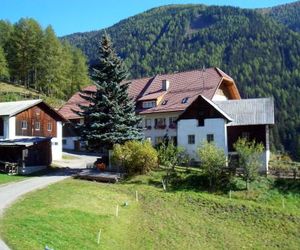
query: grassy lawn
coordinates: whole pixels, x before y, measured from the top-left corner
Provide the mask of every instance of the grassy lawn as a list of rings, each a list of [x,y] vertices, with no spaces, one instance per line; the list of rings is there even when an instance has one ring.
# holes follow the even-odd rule
[[[6,183],[19,181],[24,179],[27,177],[21,176],[9,175],[1,173],[0,174],[0,185],[2,184],[6,184]]]
[[[55,249],[207,249],[299,249],[300,243],[300,201],[299,192],[286,192],[280,185],[268,180],[262,183],[263,187],[259,189],[259,184],[253,184],[253,191],[246,198],[245,191],[239,190],[233,191],[231,200],[225,193],[213,194],[200,190],[195,183],[201,183],[201,177],[182,172],[178,174],[177,178],[169,192],[163,192],[161,185],[161,171],[157,171],[145,176],[138,176],[126,182],[117,184],[106,184],[69,179],[39,191],[27,195],[8,210],[1,222],[1,235],[13,249],[42,249],[47,245]],[[100,245],[97,244],[97,235],[101,228]],[[136,190],[139,195],[139,201],[134,200]],[[119,216],[114,215],[119,204]],[[285,205],[279,202],[285,198]],[[128,206],[123,206],[124,202],[128,202]],[[269,196],[263,194],[267,192]]]
[[[38,92],[32,89],[28,89],[23,86],[19,85],[0,82],[0,100],[1,102],[12,101],[16,101],[28,99],[42,99],[47,103],[56,108],[60,108],[65,102],[65,101],[52,97],[49,97]]]

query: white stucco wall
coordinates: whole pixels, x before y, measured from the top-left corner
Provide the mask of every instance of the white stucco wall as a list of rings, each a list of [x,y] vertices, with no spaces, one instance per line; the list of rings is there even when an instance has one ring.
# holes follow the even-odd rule
[[[143,131],[145,139],[151,138],[151,141],[154,146],[155,144],[155,138],[158,137],[163,137],[167,134],[169,137],[173,137],[177,136],[177,131],[176,127],[174,128],[169,128],[169,118],[172,117],[178,117],[180,113],[181,112],[170,112],[168,113],[164,113],[150,114],[144,115],[142,116],[143,120],[142,121]],[[166,128],[164,129],[158,129],[154,128],[155,123],[155,119],[157,119],[158,118],[165,118],[166,120]],[[145,119],[151,119],[151,129],[145,129]]]
[[[62,122],[58,121],[57,122],[57,136],[52,138],[51,140],[52,148],[52,160],[58,160],[62,159]]]
[[[63,140],[65,140],[65,144],[62,145],[63,149],[69,150],[73,150],[75,149],[74,144],[75,141],[79,140],[79,137],[63,137]]]
[[[16,137],[16,118],[14,115],[13,117],[9,117],[8,122],[8,138],[6,139],[15,139]]]
[[[214,143],[219,147],[223,149],[226,155],[228,154],[227,139],[226,121],[221,118],[215,118],[213,119],[204,119],[204,126],[198,126],[198,121],[195,119],[180,120],[177,127],[178,133],[178,146],[183,146],[187,151],[191,158],[198,160],[197,152],[197,148],[207,139],[207,134],[214,134]],[[188,135],[195,135],[195,144],[188,144]]]

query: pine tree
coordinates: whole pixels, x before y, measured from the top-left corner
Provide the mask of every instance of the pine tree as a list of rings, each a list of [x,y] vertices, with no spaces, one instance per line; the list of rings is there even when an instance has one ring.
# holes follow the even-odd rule
[[[1,46],[0,49],[0,79],[7,78],[9,75],[7,65],[7,63],[4,52]]]
[[[88,70],[86,58],[81,50],[77,48],[72,48],[72,62],[70,75],[71,77],[70,86],[71,87],[67,88],[66,94],[68,98],[75,94],[73,93],[78,91],[83,87],[89,84],[90,83],[90,79],[88,77]]]
[[[33,19],[29,18],[26,19],[22,18],[14,26],[14,31],[11,36],[10,43],[8,51],[8,61],[10,68],[13,77],[16,82],[21,82],[24,86],[28,87],[32,87],[36,88],[37,78],[39,65],[40,61],[39,59],[42,54],[42,42],[43,34],[42,29],[38,22]]]
[[[114,144],[122,144],[130,140],[138,140],[142,139],[142,135],[140,129],[136,128],[141,119],[135,115],[135,104],[129,97],[127,92],[129,83],[123,83],[127,76],[127,72],[121,59],[116,54],[112,46],[110,38],[107,34],[104,34],[101,41],[98,58],[99,64],[93,69],[92,78],[96,87],[96,92],[88,91],[82,91],[81,97],[90,102],[90,106],[79,106],[83,110],[78,114],[84,117],[84,122],[80,127],[82,140],[88,143],[88,149],[97,149],[101,147],[111,149]]]
[[[58,89],[62,88],[63,79],[62,78],[62,66],[64,58],[63,57],[63,50],[62,46],[60,42],[57,38],[54,31],[50,25],[44,30],[42,55],[40,58],[40,67],[38,77],[38,81],[37,86],[38,90],[48,95],[51,95],[58,92],[57,88]]]

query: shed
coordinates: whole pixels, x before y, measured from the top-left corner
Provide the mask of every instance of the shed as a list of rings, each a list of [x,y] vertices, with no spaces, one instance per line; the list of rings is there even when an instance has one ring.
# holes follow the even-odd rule
[[[8,172],[12,170],[8,166],[16,165],[16,169],[15,172],[19,174],[29,174],[44,169],[50,165],[52,161],[51,144],[51,138],[32,137],[30,138],[25,138],[9,140],[0,140],[0,170],[4,172]]]

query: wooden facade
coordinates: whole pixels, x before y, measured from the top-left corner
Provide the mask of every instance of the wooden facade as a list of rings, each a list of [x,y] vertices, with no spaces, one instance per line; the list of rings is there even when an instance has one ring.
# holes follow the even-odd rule
[[[57,133],[57,126],[55,117],[53,117],[49,111],[45,109],[43,105],[39,104],[24,111],[16,115],[16,136],[28,136],[51,137],[56,137]]]
[[[247,126],[228,126],[227,129],[228,145],[228,149],[230,152],[234,152],[234,148],[233,146],[236,141],[241,137],[245,137],[250,140],[254,140],[258,143],[262,143],[266,149],[267,138],[266,137],[266,125],[249,125]]]
[[[216,91],[216,94],[225,96],[229,99],[237,99],[237,100],[241,99],[241,98],[236,86],[232,80],[223,79],[223,80],[220,85]]]
[[[214,118],[223,118],[223,115],[219,112],[210,104],[201,97],[198,97],[179,117],[179,119],[197,119],[198,121],[198,126],[204,126],[204,121],[205,119]]]

